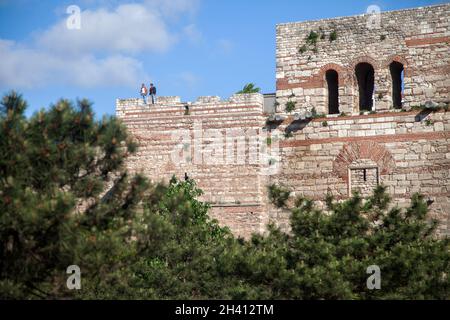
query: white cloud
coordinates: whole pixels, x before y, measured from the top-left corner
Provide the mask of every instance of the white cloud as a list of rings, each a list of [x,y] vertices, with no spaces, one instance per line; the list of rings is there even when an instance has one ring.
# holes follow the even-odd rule
[[[112,55],[105,58],[96,58],[92,55],[84,55],[77,57],[66,57],[34,49],[24,48],[13,42],[0,39],[0,80],[0,87],[25,88],[29,88],[40,87],[46,85],[58,84],[73,85],[83,87],[97,87],[126,86],[133,87],[141,79],[149,78],[144,71],[141,63],[137,60],[129,57],[118,55]]]
[[[190,14],[194,14],[198,9],[201,0],[145,0],[145,5],[153,10],[158,10],[165,16],[172,18],[177,18],[181,15]]]
[[[78,54],[86,52],[95,52],[108,51],[128,53],[138,53],[144,51],[163,51],[168,49],[175,41],[175,36],[170,33],[167,26],[162,17],[155,11],[151,11],[150,8],[140,4],[127,4],[119,6],[112,10],[101,8],[95,11],[85,10],[81,12],[81,29],[68,29],[66,25],[66,17],[46,31],[35,35],[37,44],[42,47],[66,54]]]
[[[107,6],[103,0],[84,0],[83,4],[90,3],[99,5],[94,9],[81,11],[81,29],[69,30],[66,26],[67,15],[46,30],[34,33],[32,43],[23,43],[0,39],[0,86],[10,88],[29,88],[55,84],[73,85],[82,87],[123,86],[134,86],[149,77],[137,55],[155,52],[164,52],[174,45],[180,36],[187,37],[193,41],[198,41],[203,36],[193,23],[175,30],[168,21],[181,15],[194,13],[200,0],[144,0],[140,3],[122,4],[112,1]]]

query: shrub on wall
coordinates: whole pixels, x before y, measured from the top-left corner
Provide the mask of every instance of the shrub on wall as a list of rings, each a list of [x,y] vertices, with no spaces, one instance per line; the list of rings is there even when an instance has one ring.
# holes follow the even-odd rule
[[[310,31],[310,32],[306,39],[306,42],[311,45],[316,45],[317,41],[319,37],[318,33],[317,33],[314,31]]]
[[[307,46],[306,45],[302,45],[299,49],[299,51],[298,49],[299,53],[303,53],[307,51]]]
[[[286,131],[284,134],[284,136],[286,139],[291,138],[293,137],[293,133],[290,131]]]
[[[245,85],[242,90],[238,91],[237,94],[245,94],[254,93],[258,93],[260,92],[260,88],[255,86],[255,84],[251,83],[249,83]]]
[[[285,106],[285,111],[288,113],[290,113],[295,110],[295,108],[296,102],[292,101],[288,101]]]
[[[334,31],[330,34],[329,38],[330,42],[335,41],[337,38],[337,33],[338,32]]]

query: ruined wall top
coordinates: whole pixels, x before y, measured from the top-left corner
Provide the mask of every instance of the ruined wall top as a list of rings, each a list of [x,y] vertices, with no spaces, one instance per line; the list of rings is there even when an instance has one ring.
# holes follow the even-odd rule
[[[227,107],[236,107],[251,108],[263,113],[264,97],[261,93],[254,93],[250,94],[235,94],[227,99],[223,100],[218,96],[200,96],[193,102],[182,102],[180,96],[157,96],[155,104],[144,104],[143,98],[116,99],[116,114],[119,116],[123,116],[125,112],[130,112],[167,111],[184,111],[188,112],[193,111],[200,111],[200,110],[213,112],[214,109],[219,109],[226,110]]]

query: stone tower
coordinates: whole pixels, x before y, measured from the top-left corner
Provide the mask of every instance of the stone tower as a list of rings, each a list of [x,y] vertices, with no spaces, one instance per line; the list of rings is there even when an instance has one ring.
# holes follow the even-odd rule
[[[363,111],[386,111],[422,105],[428,100],[438,102],[448,102],[450,82],[450,57],[449,52],[450,30],[450,4],[331,19],[294,23],[278,24],[276,30],[277,37],[276,58],[276,79],[277,97],[280,104],[277,112],[283,113],[285,103],[290,100],[296,102],[296,111],[303,112],[314,107],[319,114],[333,114],[340,113],[351,114]]]

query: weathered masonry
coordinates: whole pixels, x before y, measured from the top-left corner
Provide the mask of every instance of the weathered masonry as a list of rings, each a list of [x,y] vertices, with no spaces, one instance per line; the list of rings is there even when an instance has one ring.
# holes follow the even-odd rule
[[[155,181],[169,178],[174,174],[182,179],[185,173],[195,180],[205,192],[203,199],[212,204],[212,215],[239,235],[247,236],[252,232],[262,231],[270,220],[287,227],[289,213],[275,208],[267,201],[267,186],[272,183],[281,184],[291,189],[294,195],[304,195],[322,203],[329,192],[339,199],[346,199],[354,189],[366,196],[379,183],[386,185],[395,203],[401,206],[407,205],[412,194],[418,191],[426,196],[433,216],[440,220],[439,233],[450,234],[450,115],[448,111],[450,82],[450,4],[435,6],[365,15],[277,25],[276,96],[256,94],[235,95],[226,100],[215,97],[201,97],[194,103],[182,103],[179,97],[159,97],[156,105],[144,105],[142,99],[117,99],[116,111],[140,144],[139,152],[127,164],[132,171],[142,171]],[[264,157],[266,149],[276,150],[276,157]],[[424,105],[441,108],[435,112],[420,107]]]

